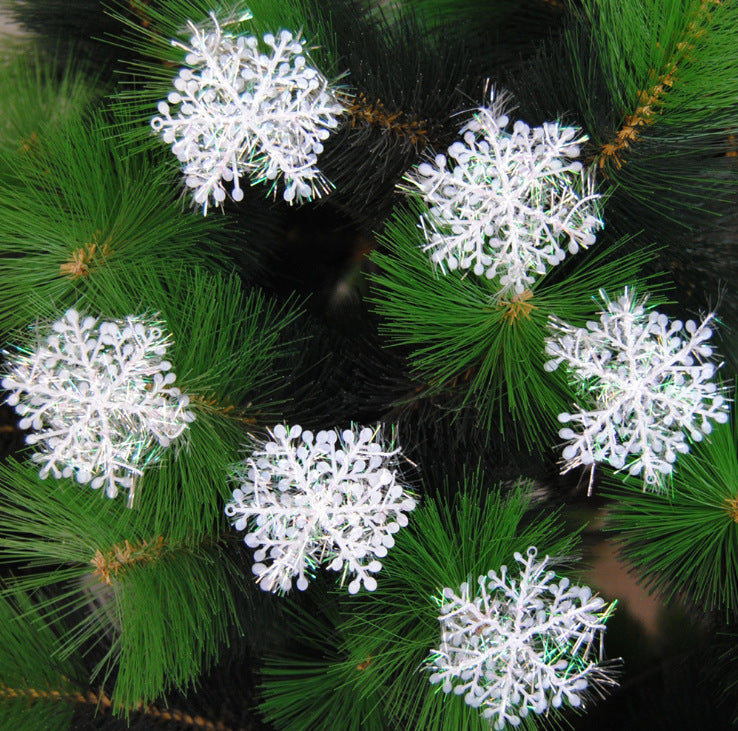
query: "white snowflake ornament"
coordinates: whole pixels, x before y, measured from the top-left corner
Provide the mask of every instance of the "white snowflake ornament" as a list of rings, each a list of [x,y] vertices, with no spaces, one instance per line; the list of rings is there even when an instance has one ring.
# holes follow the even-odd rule
[[[460,131],[461,139],[451,145],[447,152],[421,164],[405,178],[412,190],[418,189],[429,210],[420,217],[426,241],[423,247],[442,270],[471,269],[476,275],[495,280],[500,296],[520,295],[551,268],[562,262],[568,253],[573,254],[594,244],[596,231],[604,225],[599,217],[593,170],[585,171],[581,163],[574,159],[579,155],[579,145],[588,139],[578,129],[553,122],[532,128],[518,120],[508,132],[509,119],[504,110],[504,98],[495,98],[493,92],[489,107],[482,107]]]
[[[96,489],[104,486],[108,497],[115,497],[120,488],[132,490],[143,469],[160,455],[162,450],[181,436],[195,416],[188,410],[189,398],[172,385],[176,377],[170,372],[171,364],[163,358],[170,343],[160,324],[131,316],[119,321],[99,321],[93,317],[83,317],[73,308],[53,324],[51,334],[36,349],[9,356],[9,368],[1,387],[11,392],[7,401],[21,417],[19,428],[36,430],[25,441],[38,447],[31,459],[41,464],[40,477],[73,478]]]
[[[253,36],[234,36],[223,30],[215,15],[211,13],[211,26],[206,29],[187,23],[192,33],[189,46],[172,41],[185,50],[187,67],[182,69],[174,82],[175,89],[158,106],[159,115],[151,119],[152,128],[172,147],[172,151],[183,165],[186,185],[193,190],[195,203],[202,205],[205,214],[211,199],[218,206],[227,196],[224,183],[232,183],[231,197],[237,202],[244,197],[238,179],[247,174],[254,183],[268,181],[274,187],[280,177],[286,182],[282,197],[290,203],[318,196],[329,189],[329,184],[317,166],[317,157],[323,150],[323,143],[337,127],[345,108],[325,77],[307,62],[303,39],[284,29],[277,36],[266,34],[261,41]]]
[[[565,578],[557,579],[554,571],[548,569],[549,557],[537,561],[537,548],[529,547],[526,558],[517,552],[513,556],[522,568],[516,577],[503,565],[498,573],[493,570],[477,578],[476,587],[467,581],[458,590],[444,587],[440,602],[441,646],[432,651],[426,665],[431,683],[441,683],[443,692],[464,695],[465,703],[477,709],[498,731],[507,725],[516,726],[531,712],[541,714],[566,702],[574,707],[582,705],[584,690],[611,682],[601,664],[598,651],[607,619],[614,608],[587,588],[573,585]]]
[[[600,314],[599,321],[587,323],[586,328],[577,328],[553,317],[551,323],[552,336],[546,342],[546,352],[551,358],[543,367],[551,372],[564,363],[583,397],[575,413],[561,413],[559,421],[577,426],[563,428],[559,433],[568,443],[563,452],[565,471],[578,466],[604,462],[619,470],[626,468],[631,475],[642,475],[645,489],[665,491],[665,481],[673,471],[677,455],[689,451],[687,435],[695,442],[712,432],[712,422],[725,423],[728,419],[728,402],[712,380],[718,367],[710,360],[713,350],[707,343],[712,333],[709,324],[714,315],[708,316],[702,323],[669,321],[666,315],[646,308],[646,299],[638,300],[627,287],[619,299],[611,302],[604,291],[599,292],[606,307]]]
[[[370,592],[378,586],[373,574],[382,569],[380,560],[394,544],[394,534],[408,523],[407,513],[415,508],[416,502],[398,481],[395,466],[399,449],[389,449],[380,442],[376,430],[355,427],[342,431],[336,429],[313,433],[298,426],[289,427],[279,424],[270,433],[272,438],[236,468],[234,476],[239,485],[224,511],[237,530],[247,530],[244,543],[255,549],[253,570],[262,589],[274,592],[289,592],[296,576],[298,589],[305,590],[316,567],[322,564],[353,578],[348,587],[350,594],[358,592],[362,584]]]

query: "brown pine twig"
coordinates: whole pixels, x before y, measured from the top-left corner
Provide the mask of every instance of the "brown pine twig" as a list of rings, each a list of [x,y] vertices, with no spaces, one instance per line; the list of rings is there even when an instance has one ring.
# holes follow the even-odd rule
[[[127,539],[121,544],[114,545],[104,554],[99,548],[90,562],[95,568],[93,575],[97,577],[101,583],[112,585],[119,572],[136,564],[146,564],[158,558],[167,547],[163,536],[159,536],[155,541],[150,542],[145,540],[132,544]]]
[[[407,138],[412,144],[420,149],[424,148],[428,141],[428,132],[425,122],[413,119],[409,119],[405,113],[401,111],[389,112],[380,99],[371,103],[363,93],[359,93],[356,97],[352,99],[347,111],[351,118],[352,129],[362,123],[367,123],[373,126],[381,128],[398,136]]]
[[[113,704],[109,696],[102,691],[98,693],[89,690],[84,693],[76,690],[68,690],[25,688],[14,688],[4,685],[0,685],[0,697],[11,700],[18,699],[25,699],[31,703],[42,701],[62,702],[85,705],[93,705],[98,709],[109,711],[113,708]],[[250,731],[246,729],[233,729],[221,721],[213,721],[200,715],[194,715],[178,709],[168,708],[163,709],[153,705],[140,704],[128,710],[156,719],[164,723],[172,722],[200,731]],[[124,706],[119,706],[119,710],[125,710]]]
[[[112,249],[110,246],[111,237],[101,244],[98,239],[103,235],[99,229],[91,240],[72,252],[69,259],[60,265],[60,273],[74,280],[89,276],[95,265],[100,266],[112,253]]]
[[[636,110],[631,114],[625,116],[623,123],[611,142],[604,144],[595,158],[598,166],[607,178],[605,168],[609,163],[619,170],[623,165],[625,153],[640,136],[644,129],[651,125],[656,121],[665,97],[677,81],[680,64],[688,58],[696,43],[707,32],[699,25],[709,17],[710,6],[721,5],[721,0],[703,0],[693,19],[687,26],[684,39],[676,44],[676,56],[666,63],[664,72],[659,74],[654,68],[649,71],[649,87],[639,92]]]

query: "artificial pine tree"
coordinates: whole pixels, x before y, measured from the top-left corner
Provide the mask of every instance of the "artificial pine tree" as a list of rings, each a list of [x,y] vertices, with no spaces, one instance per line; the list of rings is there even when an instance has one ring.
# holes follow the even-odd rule
[[[29,37],[6,54],[0,76],[0,242],[3,452],[0,467],[0,726],[16,729],[469,729],[726,727],[738,718],[735,669],[738,593],[738,438],[731,403],[738,364],[735,223],[738,182],[738,7],[735,0],[397,0],[251,0],[9,0],[8,7]],[[658,642],[646,642],[627,598],[611,593],[596,553],[611,546],[660,606]]]

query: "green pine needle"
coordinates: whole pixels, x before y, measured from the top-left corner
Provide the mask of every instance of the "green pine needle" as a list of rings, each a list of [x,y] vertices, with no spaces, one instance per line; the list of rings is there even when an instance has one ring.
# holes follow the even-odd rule
[[[735,166],[727,155],[735,151],[735,135],[738,131],[738,78],[733,70],[738,59],[738,8],[734,3],[711,0],[586,0],[569,33],[563,57],[569,65],[579,113],[592,142],[596,161],[611,184],[615,186],[620,214],[645,220],[648,214],[633,211],[634,201],[651,215],[655,232],[662,217],[682,225],[704,225],[704,214],[730,204],[738,185]],[[611,97],[607,104],[592,89],[593,75]],[[611,120],[607,127],[597,123],[609,105]]]
[[[617,247],[605,247],[574,258],[565,268],[566,278],[555,270],[535,284],[526,296],[496,305],[493,285],[485,278],[457,271],[444,274],[435,270],[429,258],[421,249],[424,237],[418,225],[418,207],[412,206],[395,214],[380,237],[389,253],[374,252],[373,257],[381,272],[372,276],[376,288],[369,297],[382,317],[380,328],[397,345],[411,347],[410,361],[416,376],[424,382],[428,391],[439,393],[462,384],[467,390],[463,403],[475,403],[487,430],[494,425],[504,434],[508,414],[516,423],[516,432],[530,445],[553,438],[558,427],[557,414],[568,409],[571,398],[562,375],[543,372],[544,344],[551,314],[573,323],[589,320],[596,311],[592,298],[601,287],[613,292],[633,283],[651,252],[630,253],[617,259],[612,256]]]
[[[410,516],[410,525],[397,534],[396,543],[383,562],[376,591],[342,602],[342,619],[337,615],[329,621],[315,622],[315,613],[303,610],[303,619],[295,623],[295,630],[306,651],[327,645],[338,648],[308,662],[286,658],[268,662],[263,687],[266,710],[280,728],[303,729],[302,718],[310,718],[314,728],[330,728],[334,705],[326,699],[336,699],[346,711],[346,727],[363,728],[360,723],[383,724],[386,729],[421,728],[425,730],[449,731],[490,728],[488,723],[459,697],[440,694],[421,669],[430,651],[439,641],[438,605],[435,600],[445,586],[459,586],[463,581],[512,562],[513,554],[536,544],[542,553],[564,557],[571,556],[578,538],[575,534],[564,535],[556,514],[549,511],[528,520],[532,506],[523,485],[505,499],[494,490],[488,491],[482,471],[466,477],[453,503],[429,499]],[[533,728],[534,721],[525,719],[526,727]]]
[[[19,180],[4,191],[0,201],[0,277],[4,286],[4,296],[0,305],[0,331],[22,328],[38,318],[44,319],[67,307],[84,294],[98,273],[105,271],[113,275],[123,289],[135,272],[156,272],[165,279],[174,261],[178,266],[199,263],[213,269],[221,268],[214,256],[223,249],[216,243],[223,227],[218,218],[184,212],[182,202],[176,200],[172,176],[158,158],[142,155],[124,157],[113,141],[105,136],[106,119],[96,115],[92,120],[81,118],[43,130],[37,148],[25,153],[0,154],[0,167],[11,164]]]
[[[247,2],[228,0],[219,4],[204,0],[172,0],[154,5],[137,3],[140,12],[131,18],[128,1],[111,0],[111,13],[126,27],[122,42],[127,49],[134,48],[142,58],[128,67],[129,78],[123,80],[114,97],[114,105],[131,115],[131,124],[121,131],[121,136],[129,147],[163,147],[160,138],[152,133],[149,120],[157,114],[157,106],[173,89],[173,83],[179,69],[184,66],[185,51],[171,41],[188,44],[191,36],[188,21],[198,26],[208,25],[211,11],[230,34],[262,37],[267,32],[275,33],[283,29],[295,32],[302,30],[310,50],[311,60],[327,76],[339,74],[338,55],[328,12],[325,5],[317,0],[255,0]],[[121,39],[110,39],[114,43],[121,43]],[[253,16],[247,20],[247,11]]]
[[[287,604],[286,611],[293,633],[300,638],[300,648],[290,647],[289,651],[269,657],[262,671],[260,710],[266,719],[277,728],[287,731],[312,731],[319,728],[330,728],[331,719],[340,719],[341,731],[389,731],[388,720],[378,698],[357,694],[355,688],[345,680],[347,659],[343,650],[344,640],[338,628],[341,620],[340,608],[334,598],[314,589],[311,594],[321,599],[309,607]]]
[[[158,560],[125,572],[119,582],[114,582],[115,596],[122,623],[119,646],[119,666],[112,700],[127,708],[150,702],[170,688],[186,691],[210,665],[217,661],[220,648],[227,643],[230,632],[241,627],[230,588],[237,573],[226,552],[219,547],[202,545],[199,549],[191,550],[182,548],[166,551]]]
[[[738,558],[738,430],[733,423],[716,426],[710,438],[691,446],[690,452],[680,456],[674,472],[671,494],[666,496],[643,493],[636,481],[627,478],[622,485],[614,475],[608,477],[609,488],[605,493],[614,500],[608,514],[607,529],[614,532],[624,558],[638,570],[647,586],[663,595],[666,600],[685,595],[705,611],[719,611],[735,619],[737,609],[738,579],[735,569]]]
[[[100,94],[89,76],[84,75],[72,64],[66,68],[58,69],[31,52],[14,57],[0,66],[0,119],[4,120],[0,128],[0,149],[7,153],[27,154],[37,146],[47,130],[78,117],[87,111]],[[0,169],[0,176],[12,175],[12,170],[3,165]],[[7,159],[8,164],[13,158],[12,154]]]
[[[37,612],[29,596],[23,592],[0,584],[0,624],[3,628],[0,634],[0,728],[24,731],[36,731],[41,728],[51,731],[65,731],[69,728],[74,710],[74,695],[78,689],[71,679],[81,677],[80,665],[71,658],[61,661],[52,659],[59,647],[59,635],[64,630],[52,621],[47,623]]]
[[[124,711],[150,701],[172,687],[185,689],[214,661],[231,628],[240,626],[232,593],[237,572],[229,556],[218,543],[204,538],[190,544],[154,532],[145,516],[117,501],[109,500],[67,480],[40,480],[33,466],[13,462],[0,466],[0,557],[19,571],[6,592],[48,590],[48,596],[36,608],[46,622],[63,622],[67,628],[51,658],[62,661],[100,643],[110,643],[91,680],[116,678],[112,698],[114,707]]]
[[[520,56],[557,28],[558,22],[564,16],[567,3],[563,0],[406,0],[388,5],[389,13],[395,12],[400,16],[399,7],[406,12],[408,7],[415,11],[431,33],[436,34],[440,42],[453,43],[460,39],[471,46],[485,63],[490,58],[499,63],[514,63]]]
[[[655,3],[644,0],[585,0],[583,11],[597,45],[610,93],[624,115],[633,111],[645,93],[656,107],[642,112],[657,114],[654,123],[670,127],[682,135],[690,133],[686,125],[703,135],[705,123],[712,129],[726,121],[735,129],[735,117],[730,117],[729,110],[735,109],[738,84],[735,74],[726,73],[738,60],[738,42],[734,30],[738,11],[732,3],[715,0],[665,0]],[[663,82],[667,88],[657,88]]]

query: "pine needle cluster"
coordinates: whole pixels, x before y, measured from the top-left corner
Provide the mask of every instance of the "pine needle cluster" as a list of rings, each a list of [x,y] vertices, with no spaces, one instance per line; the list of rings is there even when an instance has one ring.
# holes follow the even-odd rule
[[[69,729],[75,707],[85,706],[101,727],[154,716],[162,727],[467,731],[509,727],[574,726],[614,689],[616,665],[598,645],[614,605],[578,585],[580,518],[566,506],[597,481],[599,501],[588,506],[654,595],[705,615],[705,645],[714,653],[713,631],[733,632],[738,600],[738,440],[728,382],[712,384],[722,350],[734,355],[737,296],[722,285],[738,267],[734,246],[738,101],[738,5],[726,0],[460,0],[282,0],[64,0],[12,0],[13,16],[34,34],[25,57],[0,62],[0,375],[5,403],[0,494],[0,727]],[[143,327],[142,378],[114,384],[135,350],[121,323]],[[370,444],[378,432],[355,424],[383,424],[403,448]],[[624,682],[615,719],[622,720],[634,683]],[[607,314],[637,319],[631,328],[612,326]],[[160,710],[184,699],[192,714]],[[168,405],[188,415],[172,427]],[[657,493],[643,492],[639,470]],[[561,425],[579,419],[583,434]],[[340,573],[338,589],[323,569]]]

